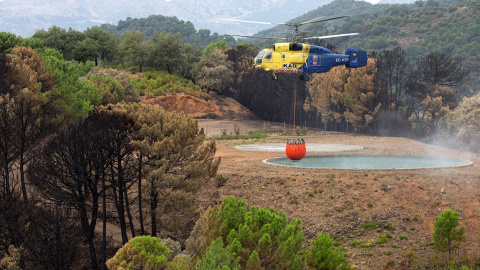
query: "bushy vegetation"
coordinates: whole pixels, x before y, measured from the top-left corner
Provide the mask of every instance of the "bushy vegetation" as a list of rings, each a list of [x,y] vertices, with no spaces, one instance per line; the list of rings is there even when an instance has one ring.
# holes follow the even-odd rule
[[[121,248],[119,249],[114,257],[107,261],[107,267],[112,270],[121,269],[139,269],[152,270],[159,269],[166,265],[167,261],[170,256],[170,250],[163,244],[159,238],[148,236],[140,236],[132,239]]]
[[[436,217],[435,220],[433,236],[435,246],[438,250],[443,251],[448,251],[450,255],[454,249],[458,247],[461,242],[465,240],[465,236],[466,228],[462,226],[458,230],[457,228],[459,220],[459,212],[450,210],[446,210],[441,213],[441,215]]]
[[[333,244],[333,239],[329,235],[324,233],[320,233],[312,242],[311,245],[306,254],[306,259],[309,269],[324,270],[346,269],[350,269],[346,256],[342,248],[335,248]]]
[[[142,96],[147,95],[147,97],[161,96],[167,94],[182,93],[193,96],[205,99],[209,96],[208,94],[190,80],[184,78],[177,75],[168,74],[167,72],[159,71],[147,71],[141,78],[137,79],[131,77],[130,81],[134,86],[139,95]]]
[[[187,250],[191,250],[195,254],[205,260],[202,252],[209,246],[213,249],[213,245],[221,243],[236,256],[240,257],[239,262],[242,268],[255,269],[285,268],[292,269],[304,269],[304,257],[299,255],[303,244],[304,238],[300,220],[292,219],[289,223],[286,216],[283,212],[276,213],[273,208],[259,208],[245,204],[245,202],[234,197],[228,197],[223,201],[221,206],[211,208],[204,213],[204,222],[200,219],[187,243]],[[261,268],[256,268],[252,266],[261,266]]]
[[[233,134],[229,135],[227,134],[219,136],[213,137],[217,140],[237,140],[241,139],[245,140],[250,139],[254,139],[258,140],[260,139],[264,139],[267,137],[267,133],[265,131],[261,130],[250,130],[248,133],[248,134],[243,135],[239,134]]]
[[[456,137],[465,148],[475,151],[480,151],[480,125],[478,121],[478,116],[480,113],[480,94],[477,94],[470,98],[465,97],[459,105],[459,106],[449,113],[446,118],[446,126],[444,126],[448,134]]]

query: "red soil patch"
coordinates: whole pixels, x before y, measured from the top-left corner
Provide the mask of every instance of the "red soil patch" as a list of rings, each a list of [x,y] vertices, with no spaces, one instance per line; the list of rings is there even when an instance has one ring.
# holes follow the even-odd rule
[[[185,94],[168,94],[165,96],[161,96],[150,98],[143,96],[141,101],[146,104],[154,104],[159,105],[169,112],[185,112],[189,117],[196,118],[205,118],[238,119],[250,119],[254,118],[253,114],[246,108],[233,99],[228,97],[220,97],[216,94],[212,93],[210,99],[206,100]]]

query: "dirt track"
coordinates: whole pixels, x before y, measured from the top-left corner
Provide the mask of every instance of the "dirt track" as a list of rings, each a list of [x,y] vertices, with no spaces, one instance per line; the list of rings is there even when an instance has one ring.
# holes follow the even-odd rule
[[[262,163],[263,159],[284,156],[280,153],[254,152],[236,150],[235,145],[247,143],[276,143],[285,142],[287,137],[272,134],[265,140],[259,141],[247,140],[217,141],[217,155],[223,158],[218,172],[228,177],[227,183],[221,187],[216,187],[215,183],[210,183],[199,193],[198,202],[199,207],[206,207],[220,202],[223,196],[234,195],[253,205],[260,207],[274,207],[285,212],[289,218],[298,218],[302,220],[305,236],[309,242],[320,232],[327,232],[334,236],[349,255],[349,261],[357,269],[381,269],[386,261],[394,260],[397,267],[405,260],[405,254],[412,248],[417,261],[426,260],[434,254],[432,244],[433,220],[446,208],[460,211],[461,222],[467,229],[466,237],[467,241],[461,245],[461,251],[477,252],[480,241],[479,229],[480,225],[480,155],[454,150],[404,138],[380,137],[316,131],[318,132],[304,137],[306,142],[319,143],[360,145],[365,149],[359,153],[425,155],[451,157],[472,160],[474,165],[462,168],[403,170],[350,170],[283,168]],[[367,230],[360,226],[367,221],[375,221],[378,225],[373,231]],[[237,122],[252,128],[262,128],[263,122]],[[379,235],[391,235],[387,243],[379,244]],[[200,125],[214,125],[220,121],[202,120]],[[270,124],[282,130],[283,124]],[[373,246],[367,247],[370,242]]]

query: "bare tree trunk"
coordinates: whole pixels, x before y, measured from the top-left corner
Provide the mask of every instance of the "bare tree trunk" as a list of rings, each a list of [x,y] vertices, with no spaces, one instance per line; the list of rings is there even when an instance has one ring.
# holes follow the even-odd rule
[[[139,158],[138,177],[138,200],[139,214],[139,218],[141,235],[145,235],[144,223],[143,218],[142,196],[142,163],[143,155],[141,154],[139,154]]]
[[[102,204],[103,217],[102,232],[102,270],[106,270],[106,229],[107,231],[106,224],[107,226],[106,218],[107,220],[106,213],[106,192],[105,181],[105,177],[106,176],[102,175],[102,190],[103,194],[102,199],[103,199]]]
[[[136,234],[135,235],[134,223],[133,225],[133,220],[130,209],[130,205],[128,197],[128,192],[124,182],[124,188],[123,188],[125,195],[124,193],[125,201],[125,208],[127,213],[127,217],[129,222],[129,224],[131,231],[131,237],[134,238]]]
[[[150,187],[152,188],[151,193],[150,211],[151,219],[151,236],[157,237],[156,230],[157,225],[156,218],[156,211],[158,203],[158,197],[157,199],[158,194],[154,189],[154,187]]]
[[[86,206],[83,202],[80,209],[81,226],[84,234],[84,235],[89,246],[91,265],[92,265],[92,269],[99,270],[94,242],[93,235],[94,230],[90,228],[95,227],[96,219],[96,214],[93,216],[92,214],[92,222],[90,223],[89,224],[87,210],[86,211]],[[84,198],[82,201],[85,202]]]
[[[25,202],[25,208],[28,204],[28,200],[26,188],[25,177],[24,169],[24,165],[23,152],[20,157],[20,162],[19,160],[20,166],[19,165],[20,176],[21,186],[23,198],[24,204]],[[30,217],[30,211],[27,211],[27,212]]]
[[[124,210],[123,193],[123,189],[121,184],[117,186],[119,190],[117,192],[117,187],[115,178],[114,173],[113,165],[112,164],[111,175],[112,191],[114,199],[114,203],[117,211],[119,221],[121,230],[122,242],[124,246],[128,241],[128,237],[126,231],[126,226]]]

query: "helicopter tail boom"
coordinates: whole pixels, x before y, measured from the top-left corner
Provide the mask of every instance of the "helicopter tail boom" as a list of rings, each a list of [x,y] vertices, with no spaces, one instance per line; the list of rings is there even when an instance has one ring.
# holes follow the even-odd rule
[[[346,53],[344,54],[349,56],[349,61],[346,65],[347,67],[354,68],[362,67],[367,65],[367,52],[364,50],[352,48],[348,48],[345,52]]]

